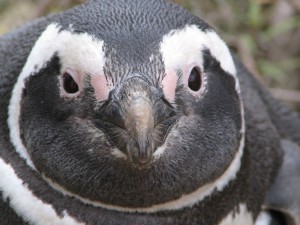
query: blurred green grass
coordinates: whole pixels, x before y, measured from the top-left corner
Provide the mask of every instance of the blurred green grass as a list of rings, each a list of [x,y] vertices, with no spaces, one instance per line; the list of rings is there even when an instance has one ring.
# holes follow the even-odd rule
[[[201,0],[173,0],[195,14],[201,17],[213,26],[224,40],[228,43],[229,47],[235,51],[240,57],[249,70],[271,88],[276,96],[290,103],[299,110],[300,108],[300,4],[300,0],[242,0],[238,1],[234,0],[211,0],[207,1]],[[7,32],[15,27],[20,25],[26,21],[53,12],[57,12],[71,7],[85,1],[83,0],[17,0],[0,0],[0,34]],[[284,94],[277,94],[282,93],[283,88]]]

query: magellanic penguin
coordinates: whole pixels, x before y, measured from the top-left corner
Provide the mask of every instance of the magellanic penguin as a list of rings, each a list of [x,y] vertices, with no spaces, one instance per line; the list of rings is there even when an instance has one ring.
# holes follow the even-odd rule
[[[161,0],[94,0],[64,12],[33,21],[1,37],[0,44],[0,225],[30,224],[35,225],[204,225],[239,225],[268,224],[272,220],[288,224],[299,225],[299,192],[288,195],[289,190],[297,190],[297,160],[300,154],[300,117],[273,99],[265,88],[251,76],[216,33],[208,24],[175,4]]]

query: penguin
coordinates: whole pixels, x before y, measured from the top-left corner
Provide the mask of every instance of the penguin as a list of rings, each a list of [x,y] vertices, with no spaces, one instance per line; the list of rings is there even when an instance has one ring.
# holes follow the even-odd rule
[[[0,37],[0,224],[31,225],[51,224],[78,225],[252,225],[276,223],[290,225],[299,225],[300,197],[295,194],[299,183],[300,119],[298,114],[272,98],[268,90],[249,73],[210,25],[174,3],[163,0],[92,0],[74,8],[30,22]]]

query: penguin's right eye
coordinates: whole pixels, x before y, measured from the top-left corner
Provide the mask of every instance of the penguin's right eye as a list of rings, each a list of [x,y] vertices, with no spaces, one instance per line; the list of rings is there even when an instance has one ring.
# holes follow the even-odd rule
[[[78,92],[79,90],[79,89],[78,85],[69,72],[65,72],[63,75],[63,87],[65,91],[69,94],[74,94]]]

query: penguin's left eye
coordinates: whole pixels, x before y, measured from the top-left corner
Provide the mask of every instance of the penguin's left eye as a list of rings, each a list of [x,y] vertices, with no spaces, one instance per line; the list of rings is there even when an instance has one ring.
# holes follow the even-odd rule
[[[196,67],[195,67],[191,70],[188,80],[188,86],[191,90],[196,92],[200,90],[202,83],[201,77],[201,73],[199,69]]]
[[[79,90],[78,84],[76,82],[73,78],[71,74],[69,72],[65,72],[63,75],[63,87],[65,91],[69,94],[74,94],[78,92]]]

